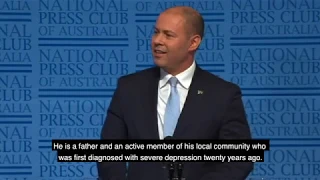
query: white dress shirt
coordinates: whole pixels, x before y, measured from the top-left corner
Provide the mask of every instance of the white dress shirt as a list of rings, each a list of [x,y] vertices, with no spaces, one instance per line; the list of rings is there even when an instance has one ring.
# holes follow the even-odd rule
[[[159,135],[160,139],[163,139],[164,125],[164,118],[166,105],[170,94],[171,89],[168,80],[173,76],[161,69],[161,73],[160,78],[158,89],[158,102],[157,107],[158,127]],[[179,94],[180,100],[180,112],[181,112],[185,102],[194,73],[196,66],[194,61],[192,65],[187,69],[183,72],[175,76],[178,80],[177,89]]]

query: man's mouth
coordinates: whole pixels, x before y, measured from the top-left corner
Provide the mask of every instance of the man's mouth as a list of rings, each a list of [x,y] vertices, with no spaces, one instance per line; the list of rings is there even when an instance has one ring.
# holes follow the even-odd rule
[[[155,50],[153,51],[157,54],[165,54],[166,52],[167,51],[159,50]]]

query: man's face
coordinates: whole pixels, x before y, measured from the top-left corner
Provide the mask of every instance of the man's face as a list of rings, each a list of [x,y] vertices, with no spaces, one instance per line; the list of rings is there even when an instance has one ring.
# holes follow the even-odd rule
[[[152,51],[154,59],[155,64],[162,68],[173,69],[177,68],[182,62],[186,60],[188,52],[188,48],[190,44],[186,28],[186,22],[182,16],[177,14],[168,13],[164,13],[159,16],[155,28],[155,32],[152,38]]]

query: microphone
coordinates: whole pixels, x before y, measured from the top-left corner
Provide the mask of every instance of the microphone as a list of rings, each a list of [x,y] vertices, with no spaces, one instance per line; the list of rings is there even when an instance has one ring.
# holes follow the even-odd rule
[[[178,175],[177,173],[178,177],[178,180],[182,180],[183,169],[183,165],[180,161],[178,164]]]
[[[183,173],[183,169],[184,167],[182,162],[170,162],[169,165],[169,179],[171,180],[172,178],[176,180],[177,178],[177,180],[181,180],[183,179],[182,175]],[[172,140],[175,139],[171,136],[167,136],[163,139],[166,140]]]
[[[175,167],[174,164],[175,166],[174,162],[169,162],[167,165],[167,167],[169,171],[169,180],[173,180],[174,178],[175,171]],[[166,140],[171,140],[174,138],[171,136],[167,136],[163,139]]]

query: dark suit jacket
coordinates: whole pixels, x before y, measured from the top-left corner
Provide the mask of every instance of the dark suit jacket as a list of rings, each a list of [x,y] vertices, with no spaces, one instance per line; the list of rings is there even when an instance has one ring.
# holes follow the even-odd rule
[[[226,81],[201,69],[197,65],[184,107],[182,111],[175,131],[173,137],[177,139],[250,139],[251,136],[242,101],[240,88],[236,85]],[[118,81],[118,85],[108,110],[106,120],[102,130],[102,139],[159,139],[157,121],[157,103],[158,85],[160,74],[159,68],[155,67],[132,74],[121,77]],[[213,162],[209,163],[199,162],[188,162],[184,164],[184,169],[183,173],[187,180],[244,180],[253,168],[253,163],[221,163]],[[137,162],[129,164],[128,175],[128,180],[164,180],[168,179],[168,173],[167,169],[163,169],[163,163],[159,162]],[[105,163],[98,163],[98,169],[99,177],[104,180],[125,180],[125,175],[126,167],[125,163],[119,162],[113,163],[107,162]],[[203,94],[198,94],[198,90],[202,90]]]

